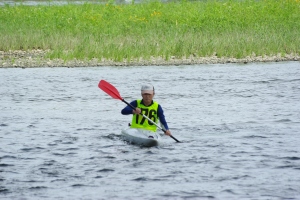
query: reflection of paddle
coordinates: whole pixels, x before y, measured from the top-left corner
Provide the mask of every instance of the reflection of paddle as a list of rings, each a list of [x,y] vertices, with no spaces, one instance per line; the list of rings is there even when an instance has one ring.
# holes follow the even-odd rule
[[[112,85],[106,81],[105,80],[101,80],[97,86],[109,95],[115,99],[118,99],[122,101],[135,110],[136,108],[134,107],[123,99],[120,95],[117,89]],[[141,115],[145,118],[150,122],[154,124],[165,133],[167,131],[162,128],[156,123],[154,122],[149,118],[145,115],[141,113]],[[174,139],[177,142],[181,142],[176,139],[176,138],[171,135],[169,136]]]

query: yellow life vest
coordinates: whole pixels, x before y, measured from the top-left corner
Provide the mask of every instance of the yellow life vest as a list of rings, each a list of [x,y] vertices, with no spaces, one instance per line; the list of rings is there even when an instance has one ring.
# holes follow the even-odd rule
[[[145,115],[149,118],[154,122],[157,123],[158,121],[158,113],[157,115],[158,109],[158,103],[154,101],[153,102],[150,106],[146,106],[140,102],[142,102],[142,100],[137,100],[137,107],[141,109],[141,113]],[[133,114],[131,125],[131,128],[139,128],[144,129],[155,132],[157,129],[156,125],[150,122],[145,118],[141,115]]]

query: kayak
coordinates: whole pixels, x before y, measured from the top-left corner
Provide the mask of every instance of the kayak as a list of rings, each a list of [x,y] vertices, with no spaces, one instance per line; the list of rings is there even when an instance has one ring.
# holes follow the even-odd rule
[[[147,147],[158,146],[161,140],[161,135],[156,132],[148,131],[148,130],[132,128],[127,128],[129,129],[123,129],[121,133],[122,133],[122,138],[126,141],[132,144],[134,144]]]
[[[98,85],[98,87],[112,97],[112,98],[120,100],[125,103],[133,109],[135,110],[136,108],[134,107],[126,101],[120,95],[118,90],[112,85],[106,81],[105,80],[101,80]],[[139,137],[141,136],[139,134],[136,139],[135,135],[137,134],[131,135],[130,133],[132,132],[130,131],[129,130],[127,134],[126,132],[128,131],[124,131],[125,140],[126,138],[130,141],[144,144],[145,143],[143,142],[139,142],[144,140],[148,141],[148,140]],[[166,133],[166,130],[165,130],[156,123],[154,122],[148,117],[142,113],[141,114],[142,116],[150,122],[155,125],[161,130],[165,133]],[[153,137],[155,141],[151,140],[150,139],[149,143],[155,143],[157,146],[160,139],[160,135],[154,134],[156,136],[152,136]],[[174,136],[170,135],[170,137],[179,143],[180,141],[175,138]],[[148,135],[148,138],[151,137],[151,135]],[[148,144],[148,142],[144,142],[147,144]],[[153,142],[150,142],[151,141]]]

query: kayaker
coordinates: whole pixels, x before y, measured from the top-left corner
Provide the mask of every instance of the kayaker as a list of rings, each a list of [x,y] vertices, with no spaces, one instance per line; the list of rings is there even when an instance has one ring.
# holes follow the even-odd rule
[[[141,113],[145,115],[149,118],[154,122],[157,123],[159,119],[161,124],[162,124],[166,131],[165,134],[171,136],[171,133],[166,122],[163,110],[161,106],[156,101],[152,101],[155,94],[155,91],[153,85],[149,84],[145,84],[147,85],[142,85],[141,90],[142,99],[140,100],[135,100],[130,103],[133,106],[137,108],[134,111],[130,106],[126,106],[121,112],[124,116],[125,115],[133,114],[131,125],[130,127],[133,128],[140,128],[152,131],[156,131],[157,129],[156,125],[150,122],[141,115],[138,115]]]

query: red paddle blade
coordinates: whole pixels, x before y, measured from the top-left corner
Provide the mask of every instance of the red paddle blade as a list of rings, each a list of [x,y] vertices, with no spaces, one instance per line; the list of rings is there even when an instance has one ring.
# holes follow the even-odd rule
[[[123,100],[123,99],[120,95],[117,89],[112,85],[106,81],[105,80],[101,80],[98,85],[99,88],[115,99]]]

